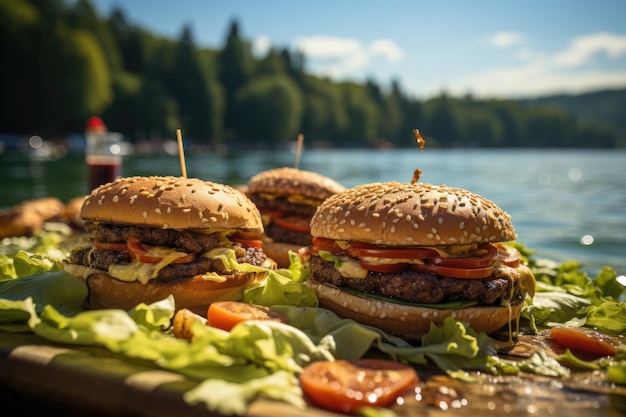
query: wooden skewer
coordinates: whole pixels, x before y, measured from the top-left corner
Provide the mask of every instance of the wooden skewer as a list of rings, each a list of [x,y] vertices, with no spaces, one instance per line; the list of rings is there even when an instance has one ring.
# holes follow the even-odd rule
[[[177,140],[178,144],[178,148],[180,163],[181,167],[182,177],[186,178],[187,176],[183,145],[181,129],[177,129],[176,132]]]
[[[297,170],[299,166],[299,162],[302,151],[303,139],[303,134],[299,134],[297,138],[297,143],[295,161],[295,162],[294,166]]]

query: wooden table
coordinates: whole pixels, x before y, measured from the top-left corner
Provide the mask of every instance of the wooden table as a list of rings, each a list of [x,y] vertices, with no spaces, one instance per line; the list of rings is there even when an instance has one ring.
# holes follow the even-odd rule
[[[215,415],[202,405],[192,406],[184,402],[182,394],[199,383],[174,372],[162,370],[147,362],[127,358],[99,348],[68,346],[52,343],[32,334],[0,333],[0,415],[13,416],[62,415],[66,417],[81,416],[190,417]],[[604,372],[575,373],[569,378],[539,377],[535,375],[502,376],[482,375],[483,383],[469,383],[449,378],[435,369],[419,368],[421,383],[415,394],[404,397],[404,405],[392,407],[398,415],[417,416],[588,416],[613,416],[626,415],[626,387],[614,386],[608,383]],[[285,403],[259,399],[248,408],[248,416],[278,416],[327,417],[336,415],[312,407],[302,410]],[[529,338],[521,340],[512,353],[524,355],[525,349],[533,349],[533,341]]]

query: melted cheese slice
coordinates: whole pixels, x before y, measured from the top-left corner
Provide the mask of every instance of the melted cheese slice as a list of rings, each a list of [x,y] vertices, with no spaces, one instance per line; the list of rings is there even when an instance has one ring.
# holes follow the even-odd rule
[[[110,265],[108,269],[108,274],[119,280],[127,282],[138,281],[144,284],[148,283],[151,279],[155,279],[158,275],[159,271],[179,258],[187,256],[187,253],[175,251],[174,249],[160,247],[151,249],[152,253],[165,257],[159,263],[144,263],[134,259],[130,264],[116,265]],[[219,274],[212,272],[208,272],[202,275],[203,279],[223,283],[227,278]],[[213,258],[229,250],[228,248],[218,248],[201,255]]]
[[[130,264],[117,265],[115,264],[108,267],[108,274],[115,278],[126,282],[139,281],[145,285],[150,280],[156,278],[160,270],[174,261],[179,258],[186,256],[187,254],[169,249],[161,248],[160,252],[170,251],[170,253],[160,256],[165,256],[159,263],[144,263],[134,259]]]

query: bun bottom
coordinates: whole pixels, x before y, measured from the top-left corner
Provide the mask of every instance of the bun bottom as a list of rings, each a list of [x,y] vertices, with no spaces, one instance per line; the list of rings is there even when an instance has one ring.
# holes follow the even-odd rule
[[[114,278],[104,272],[83,266],[71,264],[64,264],[65,271],[79,278],[84,279],[89,291],[88,295],[83,304],[84,309],[99,309],[116,308],[129,310],[141,303],[148,304],[162,300],[172,295],[175,301],[176,310],[186,308],[205,317],[210,303],[223,300],[240,301],[243,297],[244,288],[262,283],[268,273],[239,273],[228,276],[227,281],[219,282],[204,279],[200,276],[163,282],[150,281],[146,284],[137,281],[125,282]]]
[[[401,338],[411,343],[419,343],[422,336],[430,330],[431,323],[440,324],[448,317],[452,317],[460,321],[468,322],[471,328],[478,333],[483,332],[491,335],[519,317],[522,307],[522,303],[511,305],[510,309],[504,306],[476,306],[459,309],[439,309],[399,304],[363,297],[345,292],[336,287],[309,280],[304,283],[315,292],[319,300],[320,307],[333,311],[340,317],[354,320],[360,323],[373,326],[387,333]]]
[[[263,250],[266,255],[270,258],[274,260],[279,268],[287,268],[290,266],[289,253],[290,250],[296,253],[304,246],[294,244],[284,243],[268,241],[263,241]]]

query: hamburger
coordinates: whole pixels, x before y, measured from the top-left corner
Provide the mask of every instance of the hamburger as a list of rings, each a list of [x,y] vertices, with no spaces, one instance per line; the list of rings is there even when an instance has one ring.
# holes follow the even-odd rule
[[[263,227],[259,211],[243,193],[228,186],[198,179],[179,177],[138,176],[121,178],[96,188],[85,198],[80,211],[86,234],[72,250],[64,265],[65,271],[85,281],[89,290],[85,308],[115,308],[130,309],[142,302],[151,303],[173,294],[177,309],[186,308],[204,314],[211,303],[218,300],[240,300],[244,288],[261,284],[270,270],[276,268],[276,263],[265,254],[261,246]]]
[[[265,234],[264,249],[269,256],[276,260],[280,267],[289,266],[289,251],[296,252],[303,247],[308,247],[312,241],[310,233],[310,221],[317,207],[328,197],[345,190],[344,186],[330,178],[315,172],[286,167],[267,170],[252,177],[247,184],[247,194],[260,211],[264,222]]]
[[[475,193],[459,188],[417,183],[388,182],[360,185],[330,197],[320,205],[311,221],[312,245],[306,257],[311,276],[306,282],[317,294],[321,306],[333,311],[341,317],[370,325],[417,344],[433,323],[440,324],[448,317],[467,322],[474,331],[491,334],[509,325],[509,341],[512,334],[512,322],[519,318],[525,297],[534,295],[535,282],[533,274],[520,259],[520,253],[511,246],[503,243],[515,240],[517,236],[508,215],[494,203]]]

